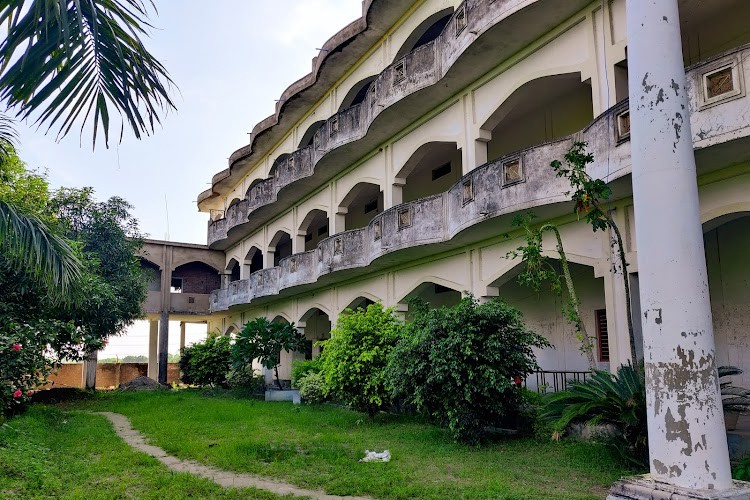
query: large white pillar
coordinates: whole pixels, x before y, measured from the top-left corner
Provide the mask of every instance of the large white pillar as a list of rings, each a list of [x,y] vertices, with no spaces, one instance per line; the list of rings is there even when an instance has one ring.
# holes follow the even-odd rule
[[[732,484],[717,371],[698,196],[685,72],[683,64],[677,0],[627,0],[627,21],[633,194],[634,200],[646,375],[651,480],[651,489],[664,491],[665,485],[698,492],[696,498],[704,498],[707,491],[729,490]],[[627,487],[618,490],[615,484],[612,498],[645,498],[634,493],[639,488]]]
[[[180,321],[180,342],[179,346],[180,352],[181,353],[185,346],[186,336],[186,324],[183,320],[181,323]]]

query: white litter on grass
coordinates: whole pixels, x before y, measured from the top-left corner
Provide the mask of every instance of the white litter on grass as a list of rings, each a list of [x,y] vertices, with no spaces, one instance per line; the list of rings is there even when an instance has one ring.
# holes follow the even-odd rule
[[[359,460],[361,462],[389,462],[391,459],[391,455],[388,449],[380,452],[365,450],[365,457]]]

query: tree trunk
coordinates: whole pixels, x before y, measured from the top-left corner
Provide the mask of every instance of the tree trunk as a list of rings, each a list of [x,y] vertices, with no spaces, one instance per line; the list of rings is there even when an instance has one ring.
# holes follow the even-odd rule
[[[97,350],[92,352],[88,353],[84,361],[84,388],[87,390],[95,390],[96,386],[96,374],[97,368],[98,354]]]
[[[607,216],[608,224],[615,234],[618,246],[618,250],[623,277],[626,299],[626,308],[631,356],[634,365],[637,364],[637,358],[633,324],[629,277],[623,242],[619,228],[612,218]]]
[[[588,335],[580,313],[579,301],[576,293],[563,246],[561,236],[557,228],[551,225],[547,225],[541,229],[548,229],[554,232],[557,242],[557,249],[560,257],[560,261],[571,304],[576,316],[575,321],[576,328],[581,336],[582,349],[587,357],[591,372],[598,369],[595,358],[593,354],[593,343]]]
[[[276,381],[277,386],[279,390],[282,390],[282,386],[280,380],[278,370],[278,365],[275,365],[274,368],[275,375]]]

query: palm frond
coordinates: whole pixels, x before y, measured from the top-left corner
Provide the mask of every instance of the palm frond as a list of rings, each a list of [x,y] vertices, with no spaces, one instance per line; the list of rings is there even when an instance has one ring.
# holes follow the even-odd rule
[[[152,133],[155,125],[161,121],[161,113],[175,108],[168,91],[173,84],[164,66],[147,51],[141,40],[151,26],[148,20],[149,11],[154,7],[152,1],[136,0],[0,0],[0,22],[8,27],[7,37],[0,45],[0,97],[24,119],[36,114],[35,123],[58,127],[58,138],[65,136],[76,123],[81,123],[81,134],[91,118],[94,147],[100,126],[108,146],[110,125],[110,105],[118,112],[122,121],[120,139],[127,123],[137,138]]]
[[[37,217],[20,212],[14,205],[0,200],[0,250],[5,258],[15,269],[26,272],[48,285],[50,292],[57,298],[63,298],[69,293],[72,283],[81,276],[81,265],[73,250],[65,240],[54,233]]]

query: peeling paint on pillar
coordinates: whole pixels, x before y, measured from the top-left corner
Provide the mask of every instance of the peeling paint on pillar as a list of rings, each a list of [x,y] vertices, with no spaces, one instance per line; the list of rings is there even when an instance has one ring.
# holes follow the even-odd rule
[[[632,176],[638,250],[638,259],[647,390],[647,401],[651,472],[656,480],[684,488],[707,489],[728,489],[732,486],[719,388],[699,210],[695,165],[688,109],[687,83],[682,58],[677,0],[643,1],[630,0],[628,4],[628,62],[630,78]]]

